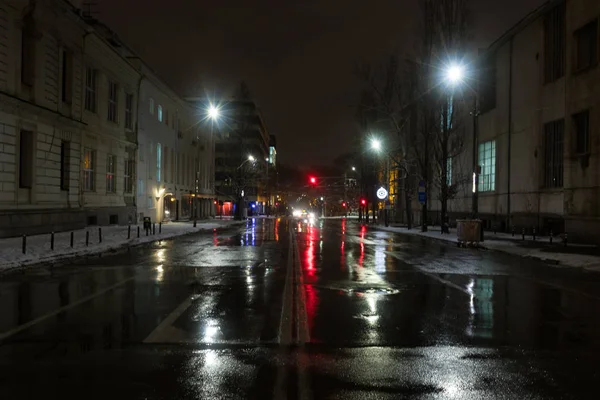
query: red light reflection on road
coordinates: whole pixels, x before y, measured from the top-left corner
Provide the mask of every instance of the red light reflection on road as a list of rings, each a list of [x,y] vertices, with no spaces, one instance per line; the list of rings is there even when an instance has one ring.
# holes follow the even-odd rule
[[[313,331],[315,316],[317,307],[319,302],[318,297],[316,290],[312,284],[305,285],[306,301],[307,325],[308,323],[309,332]]]
[[[365,247],[364,240],[366,232],[367,229],[365,225],[362,225],[360,231],[360,247],[359,266],[363,268],[363,264],[365,253]]]
[[[275,241],[279,241],[279,232],[280,226],[279,228],[280,222],[280,218],[277,218],[275,222]]]
[[[314,243],[317,238],[316,229],[309,225],[306,235],[307,235],[307,245],[306,249],[304,253],[304,259],[306,267],[308,271],[308,275],[313,276],[315,267],[315,248]]]

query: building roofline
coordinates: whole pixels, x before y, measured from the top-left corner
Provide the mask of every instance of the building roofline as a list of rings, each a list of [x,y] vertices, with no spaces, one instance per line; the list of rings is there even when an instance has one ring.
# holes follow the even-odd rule
[[[560,4],[565,2],[567,0],[549,0],[527,14],[515,24],[494,41],[486,48],[482,50],[482,55],[484,55],[497,50],[515,36],[537,19],[551,9]]]

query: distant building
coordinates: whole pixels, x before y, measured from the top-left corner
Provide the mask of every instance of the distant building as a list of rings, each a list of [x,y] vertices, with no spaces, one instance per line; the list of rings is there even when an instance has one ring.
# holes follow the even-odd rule
[[[600,4],[597,0],[552,0],[524,18],[481,54],[478,107],[480,113],[478,120],[477,163],[481,168],[478,185],[479,199],[479,214],[488,227],[537,229],[541,233],[567,231],[569,239],[600,242],[600,108],[599,28]],[[471,184],[464,186],[458,196],[448,204],[453,217],[468,216],[471,208]],[[463,159],[453,163],[452,174],[456,176],[471,176],[471,150],[473,133],[470,129]],[[437,203],[432,201],[432,212],[436,211]]]
[[[259,109],[252,100],[235,100],[223,101],[220,107],[220,117],[213,123],[211,131],[215,141],[214,185],[218,204],[217,215],[235,215],[235,205],[239,198],[243,198],[243,208],[239,213],[248,215],[265,213],[267,206],[266,184],[269,170],[267,166],[269,162],[269,145],[270,137]],[[209,109],[204,99],[189,99],[200,110]]]

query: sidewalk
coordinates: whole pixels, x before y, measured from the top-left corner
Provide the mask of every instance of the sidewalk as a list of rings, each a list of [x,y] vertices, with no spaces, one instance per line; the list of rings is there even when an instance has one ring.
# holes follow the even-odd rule
[[[151,231],[147,237],[140,223],[140,237],[137,238],[137,225],[131,225],[131,239],[127,239],[128,235],[128,226],[102,226],[102,243],[99,242],[99,227],[95,226],[80,230],[55,233],[54,240],[54,250],[51,250],[51,234],[28,236],[26,240],[26,251],[23,255],[22,248],[23,239],[21,237],[0,239],[0,272],[29,265],[62,260],[67,258],[98,254],[123,248],[175,237],[195,232],[210,231],[219,228],[224,228],[241,223],[246,221],[220,220],[211,219],[197,222],[195,229],[192,221],[182,222],[170,222],[162,225],[161,233],[159,233],[159,224],[155,226],[156,231],[153,236]],[[70,236],[72,231],[74,235],[74,241],[73,248],[70,247]],[[89,245],[86,247],[86,232],[89,232]]]
[[[524,241],[521,235],[517,234],[513,237],[511,234],[486,232],[484,242],[480,244],[482,248],[506,253],[518,256],[537,259],[550,264],[581,268],[592,271],[600,271],[600,250],[597,246],[569,244],[565,248],[560,238],[555,238],[551,245],[548,237],[537,237],[534,242],[531,235],[526,236]],[[368,225],[373,228],[379,230],[426,237],[453,243],[457,243],[456,229],[451,229],[449,234],[440,234],[440,226],[428,227],[428,232],[421,232],[419,226],[409,230],[405,227],[385,227],[381,225]]]

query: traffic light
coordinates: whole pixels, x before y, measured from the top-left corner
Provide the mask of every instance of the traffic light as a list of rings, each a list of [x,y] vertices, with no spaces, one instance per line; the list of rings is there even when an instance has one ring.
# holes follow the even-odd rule
[[[366,199],[362,198],[360,202],[362,203],[360,204],[364,206],[365,204],[366,206]]]
[[[345,209],[346,205],[346,202],[342,202],[342,205]]]
[[[310,184],[312,185],[316,185],[317,181],[316,177],[312,176],[310,176],[309,179]]]

